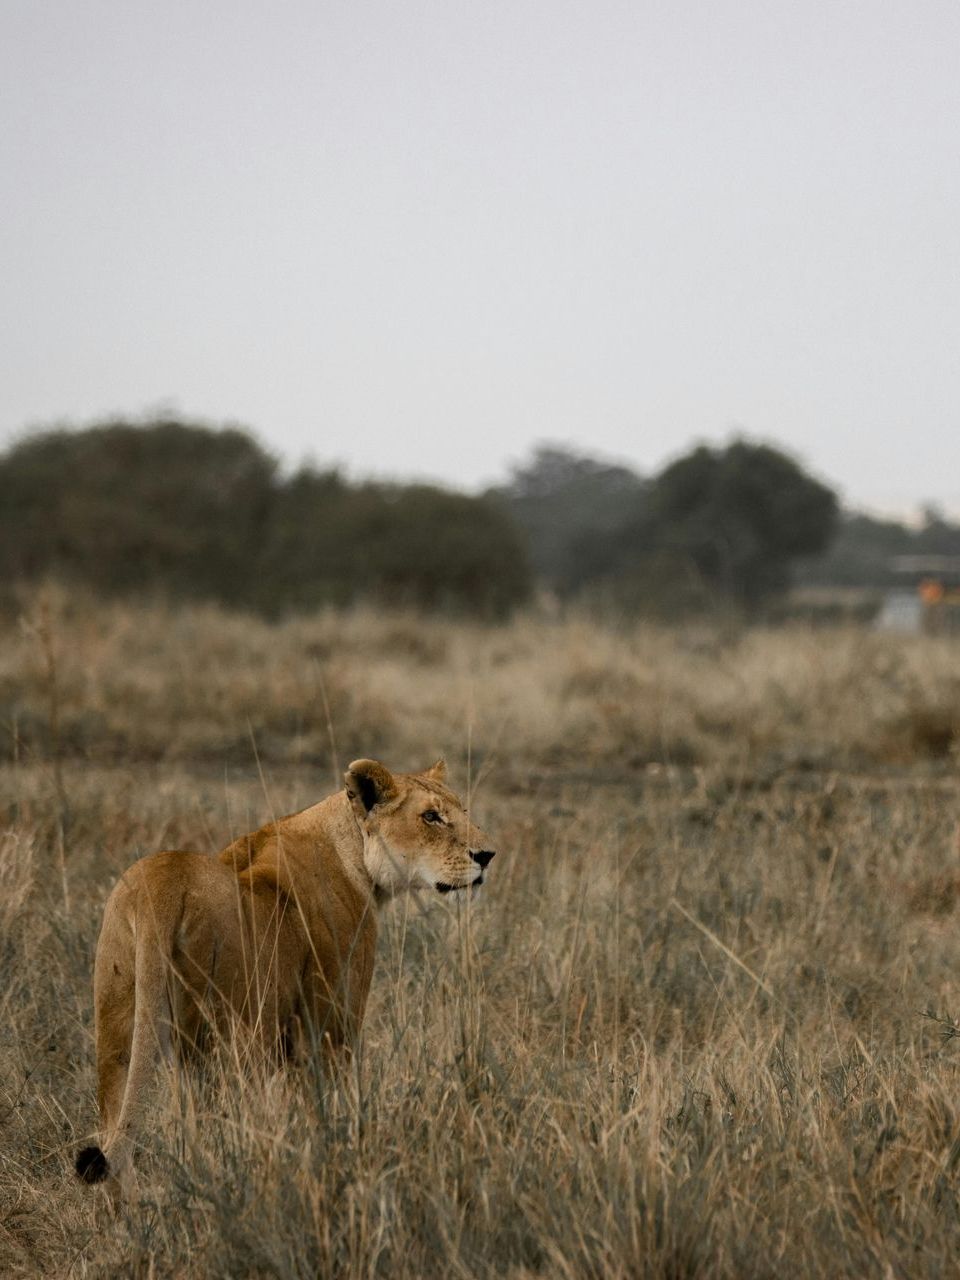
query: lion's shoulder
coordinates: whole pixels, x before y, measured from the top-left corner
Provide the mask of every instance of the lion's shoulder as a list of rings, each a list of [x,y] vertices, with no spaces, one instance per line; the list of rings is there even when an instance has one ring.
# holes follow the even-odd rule
[[[217,856],[219,861],[239,872],[248,869],[270,845],[285,834],[290,834],[296,829],[297,821],[311,811],[308,809],[295,812],[270,821],[254,831],[239,836],[222,849]]]

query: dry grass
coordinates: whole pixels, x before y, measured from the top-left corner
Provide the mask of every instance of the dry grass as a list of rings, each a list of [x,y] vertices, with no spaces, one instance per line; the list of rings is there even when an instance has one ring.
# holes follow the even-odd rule
[[[209,608],[101,606],[54,591],[25,600],[21,618],[0,625],[0,752],[25,759],[58,753],[97,762],[208,760],[249,765],[255,746],[261,760],[331,766],[330,721],[338,757],[375,753],[404,760],[464,747],[469,733],[475,753],[516,770],[524,757],[533,768],[610,766],[631,770],[651,762],[775,768],[783,765],[852,767],[950,757],[960,746],[960,679],[956,639],[890,637],[857,629],[677,630],[648,626],[612,630],[577,619],[561,622],[527,618],[500,629],[377,615],[372,611],[328,612],[278,626]],[[51,665],[56,693],[55,715],[51,707]]]
[[[960,1246],[960,1062],[952,1018],[960,1012],[960,788],[954,752],[960,647],[846,632],[761,632],[725,637],[530,621],[496,631],[358,614],[294,622],[277,629],[205,611],[105,610],[59,597],[0,645],[0,703],[12,732],[0,779],[0,1275],[581,1277],[932,1276],[955,1274]],[[111,1219],[70,1175],[70,1154],[94,1126],[90,970],[101,906],[114,877],[136,854],[175,845],[212,849],[272,811],[302,807],[330,789],[333,758],[374,751],[403,768],[445,749],[463,785],[469,747],[481,819],[502,838],[488,893],[467,916],[441,900],[397,902],[385,911],[374,999],[355,1069],[332,1083],[307,1070],[278,1076],[222,1045],[210,1069],[183,1093],[161,1088],[144,1162],[143,1202]],[[927,720],[953,727],[930,745]]]

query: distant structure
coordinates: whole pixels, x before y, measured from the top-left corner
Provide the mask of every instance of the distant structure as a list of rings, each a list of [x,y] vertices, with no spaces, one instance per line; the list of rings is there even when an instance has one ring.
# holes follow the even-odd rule
[[[888,591],[875,621],[878,630],[936,634],[960,631],[960,556],[930,555],[899,555],[890,560],[890,568],[902,584]]]

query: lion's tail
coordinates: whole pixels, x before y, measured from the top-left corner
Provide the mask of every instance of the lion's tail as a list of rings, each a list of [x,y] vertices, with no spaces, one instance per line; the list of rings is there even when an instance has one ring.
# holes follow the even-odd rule
[[[166,938],[159,921],[154,918],[138,922],[135,945],[134,1015],[128,1068],[119,1117],[102,1145],[85,1147],[78,1153],[75,1164],[76,1173],[84,1182],[93,1184],[111,1177],[130,1188],[134,1185],[133,1158],[140,1120],[160,1056],[169,1054],[171,1046],[171,1013],[169,991],[171,938]]]
[[[78,1152],[75,1162],[75,1170],[78,1177],[83,1181],[89,1184],[94,1184],[106,1179],[109,1173],[109,1163],[102,1149],[96,1145],[83,1148]]]

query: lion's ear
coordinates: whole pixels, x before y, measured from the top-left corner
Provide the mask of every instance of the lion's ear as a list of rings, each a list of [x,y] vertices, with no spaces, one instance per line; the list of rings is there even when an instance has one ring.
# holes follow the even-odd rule
[[[344,775],[347,793],[351,800],[357,799],[365,811],[369,811],[376,805],[395,798],[398,793],[396,782],[389,770],[377,761],[366,759],[362,759],[352,762]]]
[[[437,782],[441,783],[445,781],[447,774],[447,768],[445,759],[441,757],[428,769],[424,771],[422,776]]]

